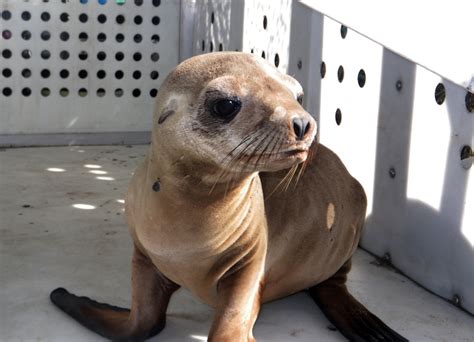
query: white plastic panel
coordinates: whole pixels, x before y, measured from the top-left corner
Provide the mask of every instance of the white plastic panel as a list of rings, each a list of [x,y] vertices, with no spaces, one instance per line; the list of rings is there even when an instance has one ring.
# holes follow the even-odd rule
[[[369,197],[368,217],[361,245],[379,256],[389,255],[393,264],[403,272],[427,288],[448,299],[459,298],[461,306],[474,312],[474,294],[471,287],[474,282],[474,226],[472,194],[474,189],[469,181],[470,170],[463,167],[459,156],[463,146],[472,146],[474,117],[467,109],[465,103],[466,90],[413,63],[349,29],[344,39],[341,34],[341,24],[326,17],[324,23],[322,58],[326,67],[326,74],[321,83],[320,140],[337,152],[352,174],[361,181]],[[362,68],[366,72],[364,87],[359,86],[358,73]],[[342,65],[345,79],[339,81],[338,69]],[[435,92],[436,87],[445,88],[436,99]],[[336,119],[336,109],[340,109],[340,116]]]
[[[178,62],[180,1],[127,0],[120,6],[115,0],[61,1],[44,1],[40,0],[22,1],[3,0],[0,4],[0,25],[2,33],[0,40],[0,122],[0,134],[28,134],[94,132],[126,132],[149,131],[156,92],[164,77]]]
[[[447,2],[437,1],[428,3],[423,1],[399,0],[395,1],[345,0],[328,1],[324,0],[302,0],[302,2],[322,13],[344,24],[397,53],[462,86],[466,87],[470,86],[474,92],[474,44],[468,42],[472,37],[468,34],[473,31],[472,20],[472,13],[474,13],[474,2],[470,0],[458,0],[454,2]]]

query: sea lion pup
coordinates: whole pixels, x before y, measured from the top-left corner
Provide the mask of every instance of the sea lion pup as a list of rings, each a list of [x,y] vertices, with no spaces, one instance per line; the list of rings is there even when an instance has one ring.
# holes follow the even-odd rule
[[[60,287],[51,293],[53,303],[88,328],[109,339],[123,341],[144,340],[160,332],[165,327],[165,315],[170,296],[182,285],[201,300],[215,308],[215,315],[209,335],[209,341],[255,341],[252,330],[261,304],[306,289],[334,325],[351,341],[406,341],[366,309],[348,293],[345,283],[351,257],[357,246],[365,216],[366,200],[362,186],[352,178],[336,155],[315,141],[316,121],[301,107],[302,89],[296,80],[279,72],[267,62],[250,54],[232,52],[202,55],[183,61],[165,80],[159,91],[153,122],[152,142],[147,157],[134,173],[126,198],[126,215],[134,246],[132,262],[132,302],[130,311],[73,295]]]

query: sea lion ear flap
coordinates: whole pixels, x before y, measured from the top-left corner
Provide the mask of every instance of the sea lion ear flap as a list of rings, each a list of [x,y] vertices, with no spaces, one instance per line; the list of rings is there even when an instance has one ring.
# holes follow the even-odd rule
[[[173,98],[168,101],[168,102],[163,108],[160,114],[159,115],[158,124],[162,124],[167,118],[176,112],[178,103],[176,99]]]

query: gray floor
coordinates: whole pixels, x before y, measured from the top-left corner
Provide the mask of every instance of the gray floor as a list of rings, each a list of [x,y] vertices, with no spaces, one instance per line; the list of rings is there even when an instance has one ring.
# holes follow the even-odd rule
[[[108,146],[92,147],[77,147],[9,149],[0,151],[0,238],[0,341],[100,341],[101,339],[75,323],[50,304],[48,294],[54,287],[63,286],[76,293],[121,306],[128,306],[130,289],[129,281],[131,244],[124,221],[122,200],[131,174],[147,148],[143,146]],[[370,255],[360,250],[355,255],[355,267],[350,277],[349,285],[354,295],[391,326],[413,341],[474,341],[474,321],[472,317],[424,290],[394,271],[378,265]],[[264,305],[254,330],[257,341],[344,341],[340,334],[328,329],[329,324],[306,294],[298,294],[288,298]],[[211,310],[191,297],[188,292],[181,290],[172,298],[166,329],[154,341],[205,341],[212,317]]]

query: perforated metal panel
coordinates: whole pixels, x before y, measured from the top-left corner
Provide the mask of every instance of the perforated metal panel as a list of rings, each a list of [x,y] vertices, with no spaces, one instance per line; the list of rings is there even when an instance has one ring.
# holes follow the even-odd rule
[[[150,131],[151,115],[157,90],[163,79],[178,62],[179,52],[179,25],[180,1],[134,0],[121,1],[103,0],[46,1],[42,0],[20,1],[1,0],[0,5],[0,21],[2,36],[0,43],[0,88],[0,134],[62,133],[127,132]]]
[[[465,89],[408,60],[297,1],[262,1],[246,0],[241,10],[244,15],[243,26],[237,29],[243,36],[235,35],[237,41],[230,39],[229,46],[238,46],[242,42],[243,51],[255,53],[277,65],[279,69],[297,78],[305,90],[305,107],[318,120],[320,139],[340,156],[352,174],[363,184],[369,199],[367,222],[361,246],[380,256],[389,256],[395,266],[424,286],[449,300],[455,299],[456,303],[474,313],[474,294],[471,287],[474,282],[474,210],[474,188],[470,177],[472,158],[461,159],[463,148],[473,145],[474,116],[472,112],[473,95]],[[197,15],[202,19],[195,32],[195,53],[210,52],[206,47],[212,41],[215,47],[216,28],[211,25],[203,25],[215,9],[213,2],[201,0]],[[278,52],[278,63],[274,62]]]

